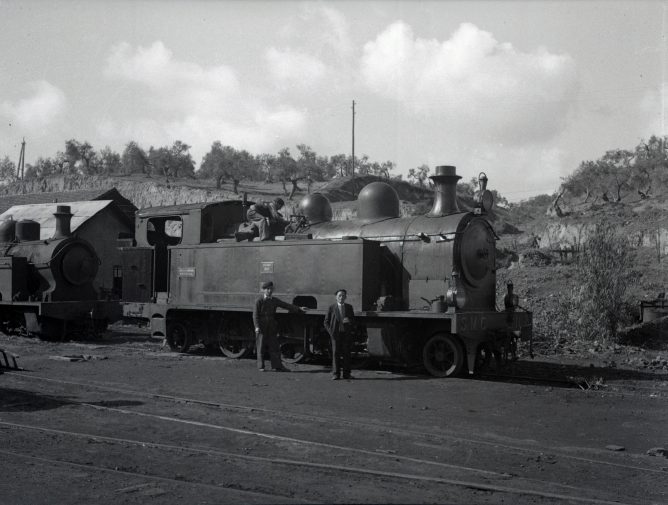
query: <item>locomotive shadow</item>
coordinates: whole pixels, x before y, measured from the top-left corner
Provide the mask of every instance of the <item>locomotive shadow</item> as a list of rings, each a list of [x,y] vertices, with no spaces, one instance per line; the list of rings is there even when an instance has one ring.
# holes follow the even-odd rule
[[[47,410],[51,410],[66,406],[75,406],[85,403],[69,397],[48,395],[26,390],[7,388],[0,388],[0,412],[33,412]],[[115,401],[84,402],[91,405],[96,405],[106,407],[135,406],[144,404],[142,402],[131,400],[117,400]]]
[[[634,370],[609,367],[586,366],[571,364],[564,364],[539,361],[519,361],[501,369],[498,373],[493,370],[489,370],[479,375],[473,376],[474,379],[487,381],[537,385],[544,385],[549,382],[550,386],[566,388],[597,389],[602,389],[617,381],[668,381],[668,373],[656,373]]]
[[[111,346],[119,344],[148,343],[162,345],[163,341],[162,337],[158,338],[154,337],[147,333],[140,333],[129,331],[123,331],[121,332],[115,331],[113,332],[109,332],[100,338],[93,338],[81,340],[78,342],[99,345],[107,345]]]
[[[0,388],[0,412],[29,412],[55,409],[63,406],[75,404],[73,401],[65,397],[47,395],[25,390],[6,388]]]

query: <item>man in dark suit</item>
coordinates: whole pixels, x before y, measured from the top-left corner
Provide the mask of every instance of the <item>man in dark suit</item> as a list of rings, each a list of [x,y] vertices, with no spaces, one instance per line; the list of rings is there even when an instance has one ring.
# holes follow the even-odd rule
[[[266,345],[269,351],[272,369],[279,372],[289,372],[290,370],[283,365],[281,359],[277,335],[278,330],[278,326],[275,316],[276,310],[279,306],[291,312],[304,312],[306,308],[301,308],[291,304],[282,301],[277,298],[273,297],[274,283],[270,281],[262,284],[263,295],[256,300],[253,312],[253,320],[255,328],[256,340],[257,366],[260,371],[264,371],[264,350]]]
[[[332,380],[339,380],[342,374],[344,379],[352,379],[351,372],[351,354],[352,338],[351,331],[354,318],[354,313],[352,305],[345,303],[347,293],[345,289],[339,289],[336,293],[336,302],[330,306],[324,321],[324,326],[330,336],[332,352]]]

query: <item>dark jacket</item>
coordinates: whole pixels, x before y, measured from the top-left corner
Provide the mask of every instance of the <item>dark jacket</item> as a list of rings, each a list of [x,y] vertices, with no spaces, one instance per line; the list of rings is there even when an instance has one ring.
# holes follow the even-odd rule
[[[301,308],[285,302],[273,296],[266,300],[264,296],[260,296],[255,303],[253,313],[254,328],[260,328],[260,332],[276,332],[276,325],[275,314],[278,307],[283,308],[291,312],[302,312]]]
[[[336,338],[339,334],[341,325],[340,314],[338,307],[338,303],[333,303],[328,309],[328,311],[324,321],[324,326],[331,337]],[[344,302],[344,318],[347,317],[351,324],[354,320],[354,311],[352,305]],[[350,324],[346,326],[346,331],[347,331]]]

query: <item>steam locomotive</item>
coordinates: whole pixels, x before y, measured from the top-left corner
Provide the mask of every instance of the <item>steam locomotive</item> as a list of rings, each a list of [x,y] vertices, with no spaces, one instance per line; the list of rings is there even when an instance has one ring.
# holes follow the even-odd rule
[[[99,259],[91,243],[71,235],[70,224],[72,216],[69,206],[59,205],[55,213],[56,227],[53,237],[40,241],[40,223],[30,220],[15,221],[11,219],[0,222],[0,321],[3,331],[23,331],[45,338],[60,338],[80,332],[95,333],[105,328],[108,322],[122,317],[120,303],[99,300],[93,282],[98,271]]]
[[[279,298],[310,309],[306,314],[279,314],[281,349],[284,360],[295,362],[314,354],[327,353],[328,339],[323,329],[323,318],[337,288],[345,288],[356,315],[356,349],[379,361],[392,361],[407,365],[420,364],[434,377],[456,376],[466,368],[472,373],[492,356],[505,356],[514,349],[517,339],[531,339],[532,314],[517,307],[517,296],[509,293],[504,311],[496,309],[495,233],[485,216],[492,207],[492,196],[482,178],[477,207],[471,212],[459,210],[456,198],[457,173],[454,166],[439,166],[431,178],[435,186],[434,205],[426,215],[400,218],[398,193],[389,185],[380,181],[369,184],[359,193],[357,219],[333,222],[331,203],[321,194],[312,194],[301,200],[299,222],[292,231],[273,241],[235,241],[235,234],[245,222],[248,203],[240,201],[179,205],[138,210],[135,225],[135,244],[125,244],[122,250],[124,316],[149,319],[153,336],[163,337],[173,350],[185,352],[194,342],[221,349],[226,356],[239,358],[253,350],[255,340],[250,311],[264,281],[273,281]]]

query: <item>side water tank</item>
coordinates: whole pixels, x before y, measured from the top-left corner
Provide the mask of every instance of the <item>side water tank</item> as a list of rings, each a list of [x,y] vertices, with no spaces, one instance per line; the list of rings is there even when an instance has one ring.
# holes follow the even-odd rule
[[[40,225],[38,222],[31,220],[25,219],[17,222],[16,225],[16,238],[20,241],[36,241],[40,239]]]
[[[14,241],[15,237],[16,229],[16,221],[13,220],[13,216],[10,215],[0,222],[0,243],[6,243]]]

